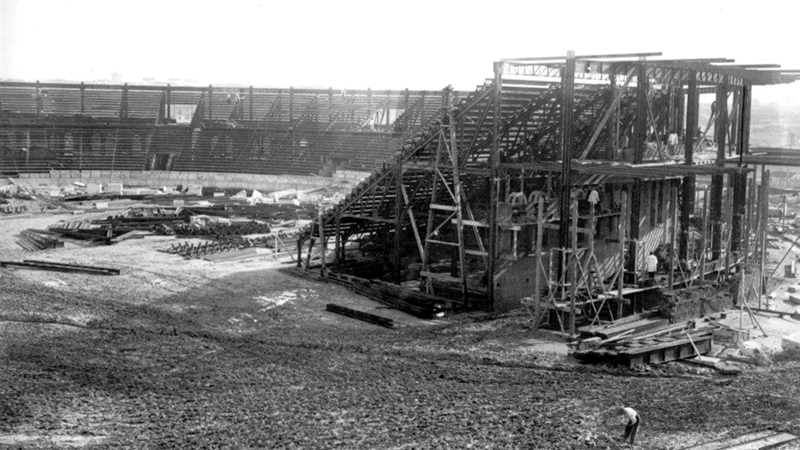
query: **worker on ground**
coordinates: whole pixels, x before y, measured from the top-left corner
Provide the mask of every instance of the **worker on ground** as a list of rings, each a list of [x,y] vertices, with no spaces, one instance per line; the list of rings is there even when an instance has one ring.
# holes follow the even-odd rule
[[[655,279],[655,274],[657,270],[658,260],[654,252],[651,252],[647,257],[645,263],[646,267],[646,271],[649,279]]]
[[[636,435],[641,421],[639,414],[632,408],[618,406],[620,407],[615,407],[603,414],[606,418],[602,421],[607,421],[607,416],[614,416],[621,417],[626,424],[624,434],[622,440],[625,441],[629,439],[630,445],[634,444]]]

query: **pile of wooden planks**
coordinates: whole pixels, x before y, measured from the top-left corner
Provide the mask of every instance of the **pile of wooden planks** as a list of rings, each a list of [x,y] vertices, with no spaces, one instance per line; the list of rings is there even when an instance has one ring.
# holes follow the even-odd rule
[[[59,239],[59,234],[45,230],[25,229],[18,236],[16,241],[19,246],[28,251],[35,251],[47,249],[63,247],[65,242]]]
[[[446,308],[447,300],[436,296],[430,295],[378,280],[366,279],[344,274],[330,273],[324,278],[318,277],[318,272],[306,271],[296,268],[282,270],[287,274],[324,281],[332,282],[346,287],[359,294],[396,309],[423,319],[431,319],[443,313]]]
[[[394,328],[393,320],[391,319],[365,312],[356,310],[339,305],[329,303],[325,306],[327,311],[346,316],[370,323],[371,323],[388,328]]]
[[[629,367],[641,364],[658,364],[675,360],[695,357],[710,352],[714,333],[714,327],[693,329],[695,322],[690,321],[678,324],[669,324],[667,320],[656,316],[651,313],[644,317],[640,315],[610,324],[603,327],[594,327],[583,331],[584,339],[579,343],[573,356],[586,362],[607,363]]]

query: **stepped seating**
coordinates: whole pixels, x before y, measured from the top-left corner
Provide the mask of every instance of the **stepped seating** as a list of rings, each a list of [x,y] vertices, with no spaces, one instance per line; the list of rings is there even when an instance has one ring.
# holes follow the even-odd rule
[[[0,109],[11,113],[24,114],[35,114],[37,110],[36,99],[36,90],[32,87],[10,87],[2,86],[0,89]]]
[[[4,118],[12,118],[0,128],[0,172],[9,173],[55,169],[92,170],[141,170],[158,154],[162,161],[167,155],[175,155],[173,170],[213,171],[306,175],[318,173],[325,166],[369,172],[395,156],[401,139],[415,133],[441,110],[442,91],[390,91],[311,89],[254,89],[251,99],[250,88],[213,87],[210,99],[207,87],[170,87],[168,96],[166,86],[139,86],[60,84],[53,83],[4,85],[0,81],[0,105]],[[183,114],[185,121],[179,124],[158,123],[167,113],[167,98],[171,107],[171,119]],[[404,119],[406,126],[402,132],[393,130],[394,126],[386,123],[387,119]],[[186,105],[194,112],[191,128],[187,126]],[[229,121],[237,105],[236,94],[240,97],[234,125]]]

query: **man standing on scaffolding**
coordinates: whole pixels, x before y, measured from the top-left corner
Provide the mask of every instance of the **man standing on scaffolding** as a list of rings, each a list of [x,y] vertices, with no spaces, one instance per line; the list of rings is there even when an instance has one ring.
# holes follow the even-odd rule
[[[651,252],[647,257],[645,263],[646,267],[646,271],[650,280],[655,280],[655,274],[657,270],[658,260],[654,252]]]

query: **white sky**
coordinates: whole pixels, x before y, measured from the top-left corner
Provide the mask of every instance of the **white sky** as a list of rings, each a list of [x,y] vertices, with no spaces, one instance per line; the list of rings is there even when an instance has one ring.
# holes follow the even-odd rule
[[[492,61],[509,57],[565,55],[569,49],[581,54],[647,52],[660,51],[668,58],[729,57],[740,63],[777,63],[788,69],[800,69],[800,52],[795,49],[798,14],[791,2],[674,0],[668,2],[555,0],[550,2],[501,0],[451,2],[426,0],[364,1],[184,1],[0,0],[0,78],[29,80],[62,79],[77,81],[110,79],[112,72],[120,72],[124,82],[139,83],[146,77],[167,81],[171,78],[191,79],[202,85],[237,83],[258,86],[399,89],[440,89],[450,83],[457,89],[470,90],[492,75]],[[800,104],[800,81],[788,87],[755,88],[756,98],[767,101],[784,100]]]

